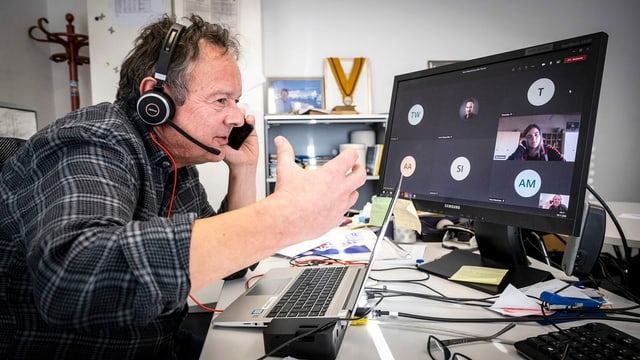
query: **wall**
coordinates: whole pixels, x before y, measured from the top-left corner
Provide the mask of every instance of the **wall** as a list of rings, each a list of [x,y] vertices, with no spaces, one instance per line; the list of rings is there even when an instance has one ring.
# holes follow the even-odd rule
[[[640,32],[640,22],[636,21],[637,4],[635,0],[602,1],[598,0],[541,0],[537,1],[487,0],[480,2],[473,0],[439,1],[435,0],[399,0],[391,2],[383,0],[330,0],[305,2],[303,7],[297,0],[265,0],[263,4],[264,72],[267,77],[323,77],[322,60],[327,57],[368,57],[371,62],[373,112],[388,112],[393,75],[426,68],[428,60],[463,60],[593,32],[606,31],[610,36],[592,157],[596,165],[591,169],[594,176],[593,186],[607,200],[640,201],[640,191],[632,177],[617,174],[640,174],[640,165],[633,147],[640,132],[640,124],[634,103],[640,96],[640,69],[635,62],[640,56],[637,37]]]
[[[263,0],[262,5],[262,43],[253,36],[249,45],[251,49],[264,49],[263,69],[266,76],[322,76],[322,60],[329,56],[351,57],[365,56],[371,59],[373,112],[388,112],[393,75],[425,68],[428,60],[466,59],[595,31],[606,31],[610,37],[595,139],[594,186],[606,200],[640,201],[640,191],[631,176],[640,174],[640,163],[635,156],[636,137],[640,132],[640,122],[635,113],[636,99],[640,98],[640,70],[634,62],[640,57],[637,36],[640,32],[640,22],[636,21],[637,6],[635,0],[619,0],[607,2],[596,0],[541,0],[534,2],[499,0],[472,1],[400,0],[392,2],[380,0],[336,0],[306,1],[303,6],[296,0]],[[52,62],[47,57],[62,50],[60,46],[35,42],[27,37],[27,30],[41,17],[48,17],[50,31],[65,31],[64,13],[74,13],[76,32],[86,34],[89,23],[95,22],[93,12],[88,14],[85,0],[23,0],[2,2],[0,6],[0,27],[7,36],[1,38],[0,67],[0,101],[20,104],[38,110],[39,128],[70,110],[68,94],[68,70],[66,64]],[[102,88],[111,85],[92,83],[88,74],[90,68],[105,65],[93,61],[89,67],[79,67],[81,106],[91,103],[91,86]],[[257,109],[261,109],[261,100],[254,95],[249,102]],[[260,26],[260,19],[249,19],[247,26]]]
[[[51,33],[66,33],[66,13],[72,13],[75,18],[73,23],[76,33],[87,34],[86,4],[85,0],[65,0],[62,4],[54,0],[25,0],[23,1],[4,1],[0,6],[0,29],[3,34],[11,34],[0,38],[0,44],[3,50],[0,54],[0,102],[6,102],[34,109],[38,112],[38,127],[40,128],[70,111],[69,82],[68,66],[66,62],[57,63],[48,59],[53,53],[64,53],[62,45],[37,42],[28,37],[28,28],[36,25],[39,18],[47,18],[49,22],[43,26]],[[89,104],[91,100],[89,66],[83,65],[78,68],[79,83],[81,106]],[[88,55],[89,51],[88,47],[83,47],[80,51],[80,55]],[[36,29],[34,35],[42,39],[45,35]]]
[[[91,69],[93,103],[113,101],[116,94],[120,74],[117,70],[125,56],[130,51],[141,28],[158,17],[150,14],[148,19],[140,19],[134,24],[122,24],[114,20],[111,4],[100,0],[87,0],[88,13],[93,14],[105,14],[104,18],[98,21],[89,20],[90,48],[94,65]],[[239,62],[243,77],[243,94],[241,100],[250,113],[256,116],[257,130],[262,133],[263,92],[261,86],[262,71],[261,0],[243,0],[234,2],[237,6],[237,28],[242,49],[242,56]],[[228,179],[228,167],[222,162],[198,165],[201,180],[207,192],[210,203],[216,208],[226,195]],[[162,12],[175,15],[178,20],[187,24],[182,18],[191,14],[184,14],[183,0],[163,0]],[[264,172],[264,156],[261,152],[256,183],[257,194],[260,199],[265,193]],[[199,134],[191,134],[197,138]]]

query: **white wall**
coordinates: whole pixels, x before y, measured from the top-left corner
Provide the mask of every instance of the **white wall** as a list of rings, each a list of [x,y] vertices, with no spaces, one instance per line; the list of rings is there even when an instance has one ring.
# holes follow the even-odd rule
[[[87,35],[87,23],[86,0],[67,0],[63,2],[52,0],[24,0],[22,1],[4,1],[0,6],[0,29],[5,36],[0,37],[0,44],[3,49],[0,54],[0,101],[28,107],[36,110],[38,115],[38,128],[42,127],[70,111],[71,105],[69,94],[69,68],[67,62],[55,63],[48,58],[53,54],[65,52],[63,45],[38,42],[28,37],[28,31],[31,26],[36,26],[39,18],[45,18],[49,21],[43,25],[50,33],[66,33],[67,22],[64,16],[68,13],[73,13],[75,33]],[[89,65],[78,66],[78,73],[81,107],[91,103],[91,95]],[[80,55],[89,55],[89,47],[80,48]],[[47,36],[37,29],[33,34],[39,38]]]
[[[133,46],[134,41],[142,27],[157,19],[156,15],[149,15],[147,19],[141,18],[134,24],[121,24],[114,20],[111,3],[100,0],[86,0],[89,14],[104,14],[105,18],[98,21],[90,19],[89,24],[90,46],[93,65],[91,69],[93,103],[113,101],[117,90],[120,74],[116,69]],[[255,81],[262,70],[261,0],[242,0],[237,2],[237,28],[242,49],[241,68],[243,75],[243,90],[242,103],[250,106],[250,112],[256,116],[257,128],[261,133],[262,125],[263,94],[261,84]],[[199,165],[200,177],[207,192],[210,203],[216,208],[226,195],[228,179],[228,167],[222,162]],[[184,14],[183,2],[179,0],[163,0],[163,13],[172,14],[172,8],[180,22],[189,14]],[[258,198],[264,197],[265,191],[263,154],[260,155],[256,184]],[[258,76],[249,76],[258,73]]]
[[[636,64],[640,54],[638,8],[636,0],[621,0],[606,2],[599,0],[539,0],[535,1],[487,0],[481,2],[474,0],[441,1],[435,0],[329,0],[317,1],[281,0],[263,0],[264,73],[269,77],[315,77],[323,75],[322,62],[325,57],[367,57],[371,60],[373,112],[388,112],[393,75],[426,68],[428,60],[463,60],[593,32],[606,31],[610,36],[595,137],[594,187],[606,200],[640,201],[640,191],[635,179],[640,173],[635,146],[640,129],[635,103],[640,96],[640,67]]]
[[[636,186],[634,177],[640,175],[640,162],[636,158],[636,138],[640,131],[635,102],[640,98],[640,68],[635,64],[640,55],[637,37],[640,31],[635,0],[617,0],[606,2],[598,0],[540,0],[536,1],[486,0],[482,2],[471,0],[442,1],[432,0],[348,0],[301,1],[297,0],[262,0],[262,44],[252,35],[248,47],[264,51],[263,69],[266,76],[322,76],[322,59],[331,56],[347,57],[364,56],[372,60],[373,112],[388,112],[393,75],[425,68],[428,60],[466,59],[591,32],[604,31],[610,35],[595,141],[594,186],[606,200],[640,201],[640,188]],[[69,110],[67,65],[49,61],[50,54],[60,51],[61,47],[36,42],[28,38],[27,31],[41,17],[48,17],[50,31],[65,31],[64,13],[74,13],[76,32],[87,34],[88,24],[95,22],[93,12],[88,14],[86,0],[23,0],[2,2],[0,6],[0,28],[7,36],[1,37],[0,69],[0,101],[20,104],[37,109],[40,128]],[[105,65],[92,60],[91,66],[80,66],[80,89],[82,106],[90,103],[92,81],[87,74],[90,68]],[[262,103],[254,94],[250,104],[259,109]],[[100,88],[112,86],[108,84],[97,84]]]

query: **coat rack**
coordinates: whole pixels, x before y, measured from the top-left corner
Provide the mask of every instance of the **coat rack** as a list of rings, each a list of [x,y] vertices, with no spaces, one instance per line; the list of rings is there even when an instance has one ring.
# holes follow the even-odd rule
[[[65,32],[51,33],[44,28],[44,24],[48,24],[48,21],[45,17],[38,19],[37,26],[30,27],[28,34],[31,39],[41,42],[57,43],[65,47],[65,53],[56,53],[50,56],[50,59],[55,62],[60,62],[67,61],[69,68],[71,110],[75,110],[79,108],[80,99],[79,97],[77,65],[89,64],[89,56],[82,56],[78,54],[80,48],[89,44],[87,35],[76,34],[73,25],[74,16],[68,12],[65,17],[68,23],[66,27],[67,31]],[[38,29],[47,37],[43,38],[39,38],[33,35],[34,29]]]

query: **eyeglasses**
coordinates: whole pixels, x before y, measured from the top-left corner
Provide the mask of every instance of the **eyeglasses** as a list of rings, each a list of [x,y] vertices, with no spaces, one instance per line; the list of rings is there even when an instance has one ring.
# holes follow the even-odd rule
[[[439,339],[434,336],[430,335],[427,342],[429,356],[434,360],[471,360],[471,358],[461,353],[451,353],[448,347],[449,345],[453,345],[471,342],[491,340],[497,337],[511,329],[517,324],[511,323],[504,328],[494,334],[488,336],[472,337],[444,340]]]

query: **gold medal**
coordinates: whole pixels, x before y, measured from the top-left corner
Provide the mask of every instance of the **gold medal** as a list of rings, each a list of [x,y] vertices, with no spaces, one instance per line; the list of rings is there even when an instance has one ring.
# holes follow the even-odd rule
[[[362,69],[365,62],[365,58],[354,58],[352,68],[348,78],[345,73],[339,58],[327,58],[329,64],[339,89],[343,98],[343,102],[346,106],[351,107],[353,103],[353,99],[352,96]]]

